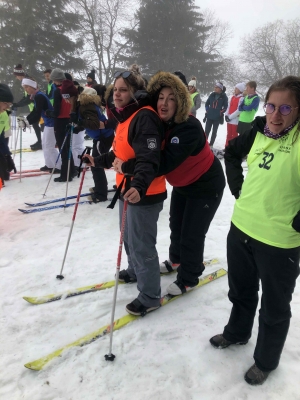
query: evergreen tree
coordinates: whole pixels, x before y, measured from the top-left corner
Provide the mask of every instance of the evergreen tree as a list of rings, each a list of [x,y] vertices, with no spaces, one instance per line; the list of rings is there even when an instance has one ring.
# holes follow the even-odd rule
[[[75,41],[71,39],[71,34],[77,29],[79,21],[78,16],[67,11],[69,0],[11,0],[0,2],[0,54],[1,58],[0,67],[0,81],[9,84],[15,83],[13,72],[14,65],[21,63],[26,72],[40,82],[43,77],[41,72],[46,68],[54,68],[59,67],[66,71],[75,71],[84,68],[84,63],[79,57],[79,51],[83,45],[83,41],[79,40]],[[19,83],[15,87],[20,88]]]
[[[158,70],[173,71],[179,70],[185,74],[188,80],[195,75],[200,83],[206,85],[209,81],[214,82],[219,76],[218,68],[222,65],[216,61],[217,56],[213,54],[208,54],[203,51],[205,41],[209,34],[210,26],[203,25],[203,19],[202,15],[199,11],[199,7],[196,7],[193,0],[141,0],[139,9],[136,13],[136,17],[138,24],[136,29],[124,30],[123,34],[130,43],[123,58],[123,62],[127,64],[134,62],[138,63],[142,68],[145,75],[151,75]]]

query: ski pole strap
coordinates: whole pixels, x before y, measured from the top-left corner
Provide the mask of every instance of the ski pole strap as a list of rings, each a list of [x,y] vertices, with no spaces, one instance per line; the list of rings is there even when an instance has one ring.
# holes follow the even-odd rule
[[[81,161],[78,169],[78,174],[77,176],[79,179],[80,175],[83,162],[84,156],[86,153],[90,155],[92,148],[93,147],[86,146],[86,147],[83,151],[80,157]]]
[[[120,197],[123,186],[124,185],[125,187],[124,193],[125,193],[129,190],[131,181],[131,176],[133,175],[124,175],[124,176],[119,186],[118,186],[114,196],[111,202],[107,207],[108,208],[113,209],[117,201]],[[124,181],[125,182],[125,186],[124,183]]]

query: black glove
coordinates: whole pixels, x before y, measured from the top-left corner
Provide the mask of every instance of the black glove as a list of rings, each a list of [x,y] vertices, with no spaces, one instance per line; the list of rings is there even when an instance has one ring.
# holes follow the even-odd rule
[[[70,114],[70,118],[71,122],[77,124],[78,122],[78,118],[77,113],[73,112],[71,113]]]
[[[76,134],[77,134],[82,131],[82,128],[78,126],[77,126],[73,128],[73,133]]]
[[[17,172],[14,162],[11,156],[12,155],[5,155],[5,159],[6,163],[7,171],[11,172],[13,169],[15,173]]]
[[[225,120],[227,123],[231,121],[231,120],[226,114],[225,119]]]
[[[219,122],[219,124],[222,124],[220,125],[224,124],[224,115],[223,113],[220,117]]]
[[[205,116],[203,120],[203,123],[205,123],[207,119],[207,113],[205,113]]]
[[[46,116],[50,118],[54,118],[54,111],[49,109],[48,108],[45,112]]]
[[[13,103],[11,107],[11,110],[17,110],[16,104],[18,103]]]
[[[300,211],[298,211],[298,212],[294,218],[292,224],[293,229],[300,233]]]

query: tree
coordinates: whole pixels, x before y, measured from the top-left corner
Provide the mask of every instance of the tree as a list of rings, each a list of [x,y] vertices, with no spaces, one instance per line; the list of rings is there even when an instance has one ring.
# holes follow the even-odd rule
[[[256,80],[258,84],[264,91],[276,80],[288,75],[300,76],[300,19],[296,19],[291,21],[286,21],[278,20],[273,23],[268,23],[257,30],[251,35],[244,36],[241,47],[241,69],[245,77]]]
[[[86,61],[90,68],[93,67],[97,70],[100,81],[105,84],[110,83],[119,60],[120,55],[127,44],[123,39],[123,43],[119,34],[120,30],[126,26],[131,26],[133,18],[133,12],[135,3],[134,0],[73,0],[72,4],[73,10],[79,12],[81,21],[80,28],[77,32],[79,36],[84,37],[85,44],[83,53],[85,57]]]
[[[0,78],[2,82],[10,83],[14,83],[13,72],[13,66],[19,63],[23,65],[27,73],[35,78],[39,81],[42,79],[41,72],[44,68],[54,67],[59,67],[67,71],[72,71],[84,68],[84,63],[79,57],[79,52],[83,44],[82,40],[73,41],[69,38],[73,31],[77,29],[79,21],[77,15],[70,13],[67,9],[69,0],[7,0],[0,3],[0,54],[1,58],[0,71]]]
[[[217,61],[217,55],[213,50],[210,54],[205,51],[205,41],[207,40],[211,26],[205,26],[203,16],[199,11],[199,7],[196,7],[193,0],[140,0],[140,6],[136,13],[137,27],[133,29],[125,29],[123,35],[129,44],[124,53],[123,62],[127,64],[134,62],[138,63],[142,68],[145,76],[149,76],[153,74],[158,70],[172,71],[179,70],[185,74],[188,80],[194,75],[198,77],[198,81],[204,85],[217,79],[220,75],[221,61]]]

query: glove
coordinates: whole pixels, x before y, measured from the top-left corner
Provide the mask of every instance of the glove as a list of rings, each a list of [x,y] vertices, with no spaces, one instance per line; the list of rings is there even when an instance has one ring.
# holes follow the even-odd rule
[[[226,114],[225,119],[225,120],[227,123],[231,121],[231,120]]]
[[[300,233],[300,211],[298,211],[298,212],[294,218],[292,224],[293,229]]]
[[[203,123],[205,123],[207,119],[207,114],[206,112],[204,119],[203,118]]]
[[[220,117],[219,122],[219,124],[222,124],[220,125],[224,124],[224,115],[223,113]]]
[[[54,111],[49,109],[48,108],[45,112],[46,116],[50,118],[54,118]]]
[[[18,118],[17,116],[18,127],[22,129],[23,129],[24,133],[26,131],[26,127],[29,126],[28,122],[25,117],[19,116]]]
[[[78,118],[77,113],[73,112],[71,113],[70,114],[70,118],[71,122],[77,124],[78,122]]]

